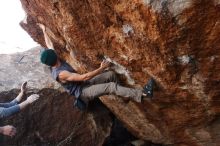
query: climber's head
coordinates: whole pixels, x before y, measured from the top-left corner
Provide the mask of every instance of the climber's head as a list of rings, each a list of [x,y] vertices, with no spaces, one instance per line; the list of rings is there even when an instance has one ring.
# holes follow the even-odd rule
[[[48,65],[48,66],[52,66],[56,65],[58,57],[57,56],[54,50],[50,49],[46,49],[44,50],[43,50],[41,54],[40,59],[42,63]]]

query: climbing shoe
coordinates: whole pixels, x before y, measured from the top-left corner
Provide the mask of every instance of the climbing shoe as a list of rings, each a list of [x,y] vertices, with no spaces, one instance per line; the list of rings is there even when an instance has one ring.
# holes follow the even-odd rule
[[[152,77],[148,82],[143,88],[143,92],[149,97],[152,98],[153,96],[153,88],[155,83]]]

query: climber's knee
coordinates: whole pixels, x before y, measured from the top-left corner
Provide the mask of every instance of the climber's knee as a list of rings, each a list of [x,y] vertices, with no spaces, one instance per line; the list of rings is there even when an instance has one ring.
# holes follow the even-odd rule
[[[107,75],[110,81],[116,82],[117,81],[117,77],[115,72],[113,71],[109,71],[108,70]]]
[[[107,86],[107,87],[109,94],[115,93],[117,84],[114,82],[109,82]]]

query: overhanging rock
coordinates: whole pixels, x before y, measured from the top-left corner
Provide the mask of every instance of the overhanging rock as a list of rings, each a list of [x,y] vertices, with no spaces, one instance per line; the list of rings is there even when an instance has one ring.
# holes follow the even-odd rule
[[[141,138],[160,143],[187,146],[214,146],[219,144],[220,135],[219,131],[219,115],[220,111],[219,96],[220,65],[219,61],[220,57],[220,6],[218,0],[119,0],[109,0],[99,1],[89,0],[85,1],[71,0],[53,0],[49,1],[41,0],[21,0],[23,7],[27,14],[27,19],[20,24],[30,35],[34,40],[45,46],[43,35],[36,23],[42,23],[47,27],[47,31],[60,57],[69,61],[80,73],[97,68],[101,60],[99,60],[100,56],[106,56],[118,64],[124,69],[121,73],[128,74],[133,81],[133,85],[143,86],[150,76],[154,77],[158,85],[153,102],[146,101],[142,104],[137,104],[132,102],[126,103],[122,102],[118,99],[114,100],[106,98],[102,100],[126,126],[133,134],[137,134]]]

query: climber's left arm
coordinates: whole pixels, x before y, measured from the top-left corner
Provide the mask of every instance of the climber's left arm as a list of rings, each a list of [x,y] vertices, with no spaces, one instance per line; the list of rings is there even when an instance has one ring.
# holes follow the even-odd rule
[[[54,48],[53,44],[46,31],[46,29],[45,25],[39,23],[38,25],[42,30],[43,32],[46,45],[48,48],[53,49]]]

